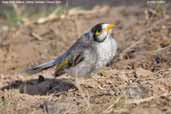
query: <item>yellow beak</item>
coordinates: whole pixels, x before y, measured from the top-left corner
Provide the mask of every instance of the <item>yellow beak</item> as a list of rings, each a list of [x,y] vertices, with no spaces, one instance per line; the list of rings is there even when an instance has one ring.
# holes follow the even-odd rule
[[[115,27],[115,24],[110,24],[106,27],[105,31],[109,32],[110,31]]]

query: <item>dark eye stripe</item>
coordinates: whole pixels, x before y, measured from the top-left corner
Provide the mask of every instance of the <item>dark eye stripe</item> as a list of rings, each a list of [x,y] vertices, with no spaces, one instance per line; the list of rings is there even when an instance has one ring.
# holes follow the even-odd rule
[[[96,25],[92,28],[92,32],[95,33],[98,31],[99,32],[103,31],[102,30],[102,24],[104,23],[101,23]]]
[[[95,25],[91,30],[91,31],[93,34],[94,41],[99,42],[103,42],[105,39],[106,38],[102,39],[97,38],[99,37],[98,34],[95,33],[97,32],[101,33],[103,29],[102,26],[104,23],[102,23]]]
[[[96,31],[97,32],[101,32],[102,30],[102,26],[97,26]]]

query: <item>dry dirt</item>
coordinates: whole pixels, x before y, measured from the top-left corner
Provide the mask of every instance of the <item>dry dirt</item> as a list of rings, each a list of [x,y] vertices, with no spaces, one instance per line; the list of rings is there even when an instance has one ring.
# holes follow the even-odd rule
[[[171,114],[171,31],[171,20],[170,15],[158,16],[151,14],[148,18],[145,14],[143,8],[133,7],[121,7],[113,8],[105,6],[103,7],[96,7],[90,11],[83,11],[71,10],[66,14],[60,17],[42,24],[38,24],[34,23],[14,29],[2,26],[0,32],[1,34],[0,51],[0,114],[65,114]],[[94,75],[95,80],[91,78],[83,80],[86,82],[82,86],[84,92],[80,93],[70,82],[70,77],[65,75],[57,79],[52,78],[54,68],[32,76],[27,76],[21,72],[29,66],[47,61],[61,54],[73,44],[83,32],[99,22],[116,22],[117,26],[113,32],[113,36],[117,41],[120,47],[117,55],[111,65]],[[83,93],[86,98],[83,98]]]

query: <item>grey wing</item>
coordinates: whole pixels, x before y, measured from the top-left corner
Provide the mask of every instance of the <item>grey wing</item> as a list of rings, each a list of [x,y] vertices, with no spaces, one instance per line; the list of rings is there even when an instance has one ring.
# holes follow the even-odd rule
[[[83,36],[64,54],[62,60],[56,65],[55,76],[59,76],[64,73],[65,73],[65,70],[68,69],[69,69],[76,66],[80,63],[85,60],[85,51],[90,49],[91,47],[91,40],[87,39],[87,37]]]
[[[82,53],[83,53],[83,52],[76,50],[78,51],[74,51],[67,53],[67,57],[66,55],[58,64],[56,64],[55,76],[59,76],[64,73],[65,73],[65,69],[69,69],[69,68],[74,66],[78,64],[85,59],[84,58],[84,57]]]
[[[80,62],[84,60],[84,54],[85,50],[89,48],[90,46],[91,48],[91,39],[90,34],[87,33],[83,35],[71,48],[62,55],[54,59],[42,64],[38,65],[36,65],[30,68],[25,70],[26,73],[31,74],[37,73],[50,68],[56,66],[56,70],[55,75],[58,76],[64,73],[64,70],[71,67],[75,66],[80,63]]]

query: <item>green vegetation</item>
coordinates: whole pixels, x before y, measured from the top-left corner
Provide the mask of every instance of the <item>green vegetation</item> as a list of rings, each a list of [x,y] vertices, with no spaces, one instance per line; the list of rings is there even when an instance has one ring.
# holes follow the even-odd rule
[[[39,8],[30,6],[23,7],[19,7],[15,5],[12,5],[5,7],[1,10],[0,11],[0,16],[7,20],[9,24],[9,25],[14,26],[19,26],[23,24],[25,19],[28,20],[37,20],[37,19],[42,17],[46,17],[52,14],[52,13],[56,15],[60,15],[64,14],[67,9],[68,8],[64,5],[61,5],[46,7]]]
[[[9,23],[9,25],[16,26],[17,26],[23,23],[22,18],[20,15],[18,15],[14,7],[10,6],[8,6],[4,8],[0,11],[0,16],[6,19]]]

